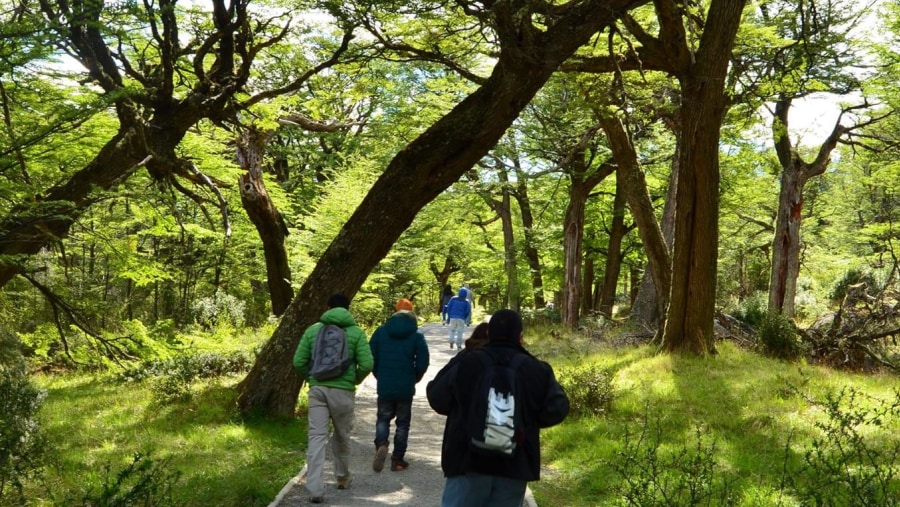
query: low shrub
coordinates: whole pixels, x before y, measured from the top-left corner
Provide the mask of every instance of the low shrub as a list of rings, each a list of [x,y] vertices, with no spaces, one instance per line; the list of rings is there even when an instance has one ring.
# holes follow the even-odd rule
[[[557,323],[561,322],[561,315],[558,309],[553,305],[548,305],[543,308],[522,308],[520,313],[524,323],[528,326],[535,325],[557,324]]]
[[[45,392],[36,388],[28,379],[24,361],[21,356],[20,345],[16,337],[0,330],[0,505],[24,505],[23,488],[24,482],[40,475],[46,454],[46,443],[37,416],[38,411],[46,396]]]
[[[168,360],[143,363],[124,371],[120,376],[120,380],[128,382],[137,381],[148,381],[155,400],[159,402],[190,399],[192,392],[192,384],[199,380],[215,378],[227,375],[247,373],[252,366],[254,359],[251,353],[237,352],[230,354],[205,353],[181,356]]]
[[[759,326],[758,335],[758,345],[762,352],[771,357],[789,360],[794,360],[802,356],[804,352],[804,345],[795,325],[791,319],[777,313],[770,312],[766,314]]]
[[[243,301],[232,295],[221,292],[216,292],[213,296],[200,299],[195,302],[192,309],[197,323],[207,329],[215,328],[221,325],[227,325],[238,329],[244,325],[245,317],[246,305]]]
[[[99,484],[91,484],[78,503],[84,507],[165,507],[178,505],[174,500],[172,494],[173,485],[180,479],[180,473],[167,470],[165,462],[154,461],[149,454],[135,453],[130,463],[113,474],[111,465],[104,466],[103,476]],[[66,504],[74,503],[67,500]]]
[[[166,360],[145,362],[129,368],[120,374],[120,379],[126,381],[140,381],[155,377],[174,376],[182,378],[189,381],[219,377],[225,375],[247,373],[252,366],[254,359],[250,353],[242,352],[237,352],[229,354],[206,353],[180,356]]]
[[[864,283],[867,290],[871,293],[877,293],[881,285],[876,276],[872,271],[853,268],[845,273],[834,285],[829,296],[833,303],[839,304],[845,297],[851,287],[859,284]]]
[[[612,378],[612,372],[592,364],[561,369],[559,373],[559,381],[568,395],[572,415],[581,416],[587,415],[602,416],[608,413],[614,396]]]
[[[803,452],[803,460],[797,469],[785,474],[784,482],[805,505],[835,507],[851,505],[861,507],[888,507],[900,505],[900,442],[887,445],[877,442],[877,432],[886,427],[900,415],[900,392],[896,392],[892,400],[877,400],[863,395],[852,388],[846,388],[836,394],[831,394],[821,401],[809,400],[812,404],[821,409],[826,418],[814,425],[821,433],[814,438],[810,447]]]
[[[609,464],[622,481],[618,488],[620,505],[636,507],[680,507],[711,506],[724,507],[737,505],[737,494],[733,479],[726,474],[716,460],[716,442],[709,439],[707,430],[698,427],[694,434],[694,441],[669,449],[663,438],[663,433],[658,423],[650,420],[646,412],[638,433],[626,432],[623,448]]]
[[[758,291],[754,293],[739,303],[733,312],[733,316],[745,324],[754,327],[758,327],[764,319],[767,313],[767,293]]]

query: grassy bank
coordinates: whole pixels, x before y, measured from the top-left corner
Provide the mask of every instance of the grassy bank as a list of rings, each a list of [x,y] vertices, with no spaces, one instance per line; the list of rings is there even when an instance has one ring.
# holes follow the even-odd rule
[[[541,482],[532,485],[537,500],[543,506],[684,505],[792,506],[797,505],[897,505],[900,489],[897,451],[900,447],[900,420],[897,416],[898,380],[895,376],[856,374],[768,359],[728,343],[721,343],[719,356],[703,358],[654,354],[650,347],[609,348],[585,343],[579,346],[544,341],[534,347],[551,356],[559,371],[574,363],[608,372],[612,399],[602,416],[575,416],[544,433],[543,450],[547,472]]]
[[[214,334],[199,333],[182,337],[192,356],[178,356],[107,373],[50,374],[37,376],[34,381],[48,393],[39,414],[49,451],[42,484],[31,484],[26,491],[30,506],[70,505],[249,506],[266,506],[305,463],[306,419],[283,421],[242,421],[236,411],[235,388],[252,359],[253,351],[271,335],[270,328],[240,332],[224,329]],[[298,414],[305,414],[305,407],[299,407]]]
[[[46,473],[50,492],[32,490],[29,495],[36,505],[77,505],[86,494],[96,496],[115,482],[117,473],[129,469],[137,452],[144,463],[153,462],[155,467],[128,479],[127,488],[142,479],[154,482],[146,487],[170,488],[171,504],[198,506],[267,506],[285,483],[302,468],[306,438],[305,421],[265,421],[246,423],[236,419],[234,409],[234,386],[240,377],[220,379],[196,385],[190,398],[160,402],[145,383],[122,383],[110,378],[100,380],[85,376],[46,377],[41,382],[49,393],[41,413],[44,428],[54,455]]]
[[[831,493],[823,483],[841,472],[864,488],[874,466],[862,456],[846,456],[847,451],[864,447],[877,463],[894,467],[875,471],[888,481],[881,489],[897,493],[897,461],[889,452],[900,448],[900,417],[884,406],[896,401],[898,380],[895,376],[855,374],[767,359],[728,343],[720,344],[720,355],[708,358],[657,355],[647,346],[614,347],[581,337],[557,338],[537,329],[526,336],[528,348],[553,364],[562,380],[579,382],[607,398],[596,402],[597,414],[575,413],[561,425],[543,432],[544,477],[531,486],[541,507],[634,505],[801,506],[804,495],[819,488],[833,500],[818,505],[867,505]],[[305,420],[245,422],[234,411],[234,387],[241,374],[191,382],[186,391],[160,389],[166,383],[123,381],[121,376],[43,375],[37,382],[49,393],[39,414],[51,451],[42,486],[28,488],[31,505],[88,505],[84,498],[102,496],[106,489],[123,496],[129,487],[153,488],[160,505],[227,506],[267,505],[302,466],[306,441]],[[886,411],[875,419],[881,426],[865,422],[879,410]],[[835,427],[834,416],[845,418]]]

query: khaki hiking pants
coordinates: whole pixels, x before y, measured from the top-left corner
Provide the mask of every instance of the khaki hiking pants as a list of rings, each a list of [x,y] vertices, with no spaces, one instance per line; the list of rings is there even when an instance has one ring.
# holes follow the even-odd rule
[[[351,443],[350,435],[353,427],[354,419],[355,392],[346,390],[322,386],[314,386],[309,388],[308,399],[308,440],[306,488],[312,496],[320,497],[324,495],[323,473],[325,462],[326,446],[329,441],[329,422],[333,427],[333,433],[330,439],[332,452],[334,457],[334,470],[336,478],[349,475]]]

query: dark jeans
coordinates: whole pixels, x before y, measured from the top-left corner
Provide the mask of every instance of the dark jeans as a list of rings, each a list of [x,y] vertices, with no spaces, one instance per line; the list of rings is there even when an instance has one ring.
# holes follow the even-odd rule
[[[402,459],[405,455],[408,443],[408,436],[411,418],[412,400],[387,400],[380,398],[377,401],[377,413],[375,442],[376,448],[381,444],[387,444],[390,432],[390,421],[396,417],[396,429],[394,437],[394,447],[392,455],[393,458]]]
[[[461,475],[447,478],[442,496],[442,507],[522,507],[527,485],[527,481],[474,473],[468,473]]]

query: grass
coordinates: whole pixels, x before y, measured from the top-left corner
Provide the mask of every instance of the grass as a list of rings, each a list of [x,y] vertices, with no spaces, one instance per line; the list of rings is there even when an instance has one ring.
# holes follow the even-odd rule
[[[603,417],[573,417],[542,433],[543,480],[530,484],[541,506],[676,505],[628,500],[629,480],[650,472],[660,477],[694,477],[731,483],[737,499],[728,505],[763,507],[796,505],[779,490],[786,458],[792,467],[803,463],[804,451],[821,432],[815,425],[826,420],[822,407],[809,403],[851,385],[861,393],[885,400],[891,399],[900,384],[894,376],[862,375],[768,359],[723,342],[718,356],[703,358],[657,354],[648,346],[614,347],[602,340],[548,333],[549,329],[529,328],[525,346],[560,370],[576,364],[593,364],[612,372],[613,402]],[[43,376],[36,380],[49,394],[39,414],[53,453],[42,485],[28,489],[31,505],[82,505],[84,496],[131,462],[135,453],[150,456],[167,471],[179,475],[172,483],[173,504],[196,506],[267,506],[286,482],[302,468],[306,443],[305,420],[244,422],[235,416],[234,389],[239,375],[192,383],[190,397],[160,402],[149,382],[123,382],[110,376],[70,375]],[[865,429],[864,437],[885,450],[900,442],[900,420],[887,420],[885,426]],[[683,450],[710,455],[715,467],[708,478],[700,468],[684,468],[691,463],[666,461]],[[725,505],[712,500],[701,505]]]
[[[114,473],[131,462],[135,453],[152,456],[167,471],[179,474],[172,489],[173,500],[180,505],[241,506],[268,505],[287,481],[299,471],[305,458],[306,433],[304,421],[260,421],[245,423],[235,417],[234,387],[239,377],[221,379],[196,386],[190,399],[164,403],[157,402],[145,383],[121,383],[110,378],[80,376],[46,377],[39,381],[49,394],[41,412],[43,427],[55,453],[47,475],[50,494],[32,490],[29,495],[36,505],[74,504],[89,490],[97,490],[107,467]]]
[[[133,463],[137,454],[156,465],[143,475],[171,490],[162,504],[198,506],[268,506],[288,480],[300,470],[305,460],[306,436],[306,419],[242,421],[236,411],[235,387],[243,375],[225,375],[210,380],[184,379],[171,373],[163,379],[178,383],[177,396],[161,395],[160,376],[139,382],[125,381],[118,375],[77,374],[47,375],[34,379],[49,394],[40,411],[42,427],[50,443],[51,453],[44,484],[31,486],[27,494],[32,506],[99,504],[94,498]],[[265,330],[247,334],[226,329],[209,340],[202,334],[188,338],[193,353],[212,353],[224,355],[250,351],[268,337]],[[102,505],[130,505],[127,501]],[[133,487],[137,479],[132,478],[126,486]],[[300,407],[297,414],[306,414]]]
[[[757,506],[794,505],[780,487],[786,460],[791,467],[801,466],[813,438],[822,434],[816,424],[825,422],[821,407],[810,403],[808,399],[820,400],[849,386],[864,394],[888,402],[893,401],[899,384],[895,376],[861,375],[767,359],[728,343],[720,344],[720,355],[707,358],[655,354],[652,348],[645,346],[615,349],[598,342],[575,342],[542,340],[533,347],[542,355],[548,354],[557,370],[569,364],[590,362],[615,371],[613,379],[614,400],[607,416],[571,418],[559,426],[544,431],[542,438],[543,456],[546,473],[542,482],[531,484],[539,505],[568,506],[645,505],[649,502],[626,502],[629,475],[651,471],[651,475],[666,475],[665,460],[675,460],[680,451],[695,456],[709,451],[715,469],[710,480],[729,482],[733,497],[728,505]],[[886,449],[900,445],[900,420],[886,420],[887,426],[863,429],[872,445]],[[702,505],[724,505],[724,501],[710,500]],[[657,505],[677,505],[671,500]],[[659,455],[651,455],[650,448],[656,448]],[[633,463],[624,456],[638,457]],[[687,473],[701,473],[696,468]],[[669,462],[669,466],[686,464]]]

